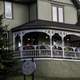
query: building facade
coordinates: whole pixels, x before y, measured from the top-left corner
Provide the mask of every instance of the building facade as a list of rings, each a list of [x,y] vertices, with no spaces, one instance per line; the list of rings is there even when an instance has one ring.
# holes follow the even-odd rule
[[[80,22],[80,1],[78,0],[25,0],[23,1],[19,0],[15,0],[13,1],[0,1],[0,14],[4,14],[3,25],[9,25],[8,29],[9,31],[9,35],[11,47],[16,53],[15,55],[14,53],[15,58],[18,58],[22,60],[22,61],[31,59],[33,58],[37,66],[36,72],[34,73],[35,75],[35,80],[45,80],[62,79],[66,80],[67,79],[76,79],[80,78],[80,73],[79,69],[80,65]]]

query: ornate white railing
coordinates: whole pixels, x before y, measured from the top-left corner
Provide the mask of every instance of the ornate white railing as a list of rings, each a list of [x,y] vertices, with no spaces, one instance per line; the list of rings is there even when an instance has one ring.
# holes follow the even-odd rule
[[[62,46],[62,50],[56,49],[55,50],[54,46],[49,46],[51,45],[42,47],[40,45],[36,45],[34,46],[30,47],[32,46],[25,46],[21,47],[16,51],[15,52],[14,57],[17,58],[33,58],[31,57],[36,58],[55,58],[68,59],[80,59],[80,52],[74,50],[72,51],[66,51],[64,50],[63,52],[63,48]],[[42,48],[43,48],[43,49],[42,50]]]

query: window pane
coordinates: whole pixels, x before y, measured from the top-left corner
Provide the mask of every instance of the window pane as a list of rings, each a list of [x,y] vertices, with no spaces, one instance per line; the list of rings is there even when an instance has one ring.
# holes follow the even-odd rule
[[[11,2],[5,2],[5,18],[12,18],[12,6]]]
[[[63,8],[58,8],[58,10],[59,22],[63,22]]]
[[[53,21],[57,21],[57,7],[55,6],[53,6],[53,11],[52,9],[53,15]]]

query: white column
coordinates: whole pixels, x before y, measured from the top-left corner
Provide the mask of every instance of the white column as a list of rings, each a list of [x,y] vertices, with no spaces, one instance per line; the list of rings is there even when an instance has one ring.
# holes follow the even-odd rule
[[[13,34],[13,50],[15,50],[15,34]]]
[[[52,34],[50,30],[50,45],[51,53],[51,57],[53,57],[53,53],[52,46],[53,48],[52,43]]]
[[[64,46],[64,35],[62,33],[62,47],[63,55],[63,59],[65,57]]]
[[[23,52],[22,54],[23,50],[23,36],[21,31],[20,33],[20,37],[21,43],[20,52],[20,56],[22,59],[23,56]]]

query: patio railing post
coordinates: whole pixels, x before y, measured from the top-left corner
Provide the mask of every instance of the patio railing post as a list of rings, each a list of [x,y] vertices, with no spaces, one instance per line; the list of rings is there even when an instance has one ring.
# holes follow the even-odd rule
[[[54,46],[51,46],[51,56],[53,59],[53,50],[52,47]]]
[[[37,57],[36,49],[36,45],[34,45],[34,51],[35,49],[34,56]]]
[[[21,59],[23,57],[23,53],[22,55],[23,51],[22,49],[23,47],[21,45],[20,50],[20,57]]]

